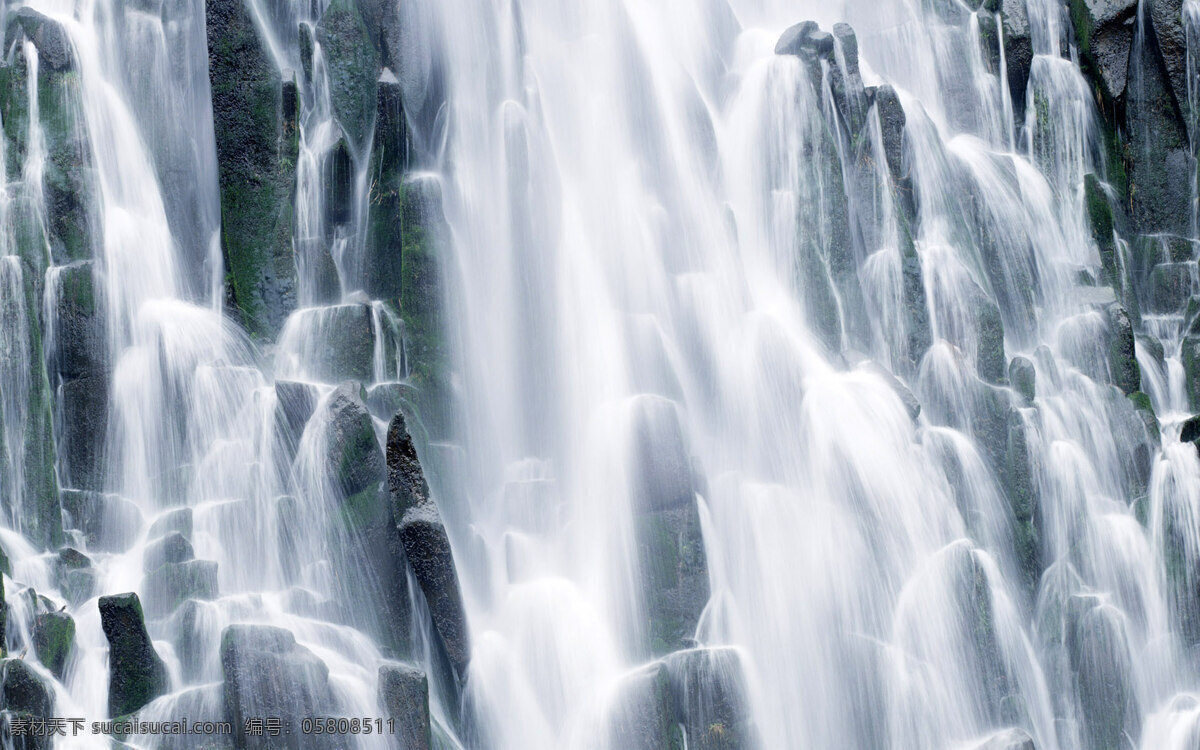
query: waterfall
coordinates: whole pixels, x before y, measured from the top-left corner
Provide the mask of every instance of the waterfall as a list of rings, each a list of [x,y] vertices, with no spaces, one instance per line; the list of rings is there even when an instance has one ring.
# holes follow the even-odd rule
[[[1194,748],[1200,740],[1200,272],[1197,268],[1197,0],[846,0],[830,3],[771,0],[11,0],[2,5],[0,240],[0,745],[26,747],[33,720],[85,717],[53,747],[373,748],[638,750],[788,748],[1075,750]]]

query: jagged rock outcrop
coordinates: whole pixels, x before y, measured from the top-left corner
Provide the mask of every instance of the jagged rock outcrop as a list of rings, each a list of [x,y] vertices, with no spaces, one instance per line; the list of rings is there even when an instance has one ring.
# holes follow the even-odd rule
[[[169,690],[169,681],[165,665],[154,648],[146,628],[141,603],[136,593],[129,593],[101,597],[98,602],[103,630],[109,645],[109,714],[114,717],[130,714]]]
[[[432,497],[412,439],[402,414],[397,414],[390,424],[387,437],[387,473],[392,502],[393,517],[397,520],[405,555],[427,602],[434,625],[447,656],[460,677],[465,676],[465,668],[470,657],[470,646],[468,624],[450,542],[438,508]]]
[[[222,247],[228,272],[227,288],[247,328],[258,337],[273,338],[297,302],[296,266],[292,247],[293,195],[298,147],[297,112],[284,109],[283,79],[276,67],[243,0],[207,0],[205,7],[211,89],[221,202]]]

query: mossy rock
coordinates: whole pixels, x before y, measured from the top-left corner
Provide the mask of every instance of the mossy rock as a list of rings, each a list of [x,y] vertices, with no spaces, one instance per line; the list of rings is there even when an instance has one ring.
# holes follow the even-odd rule
[[[34,627],[34,645],[39,659],[56,678],[62,679],[68,658],[74,646],[76,628],[74,619],[65,612],[42,613],[36,617]]]
[[[380,71],[380,59],[358,5],[354,0],[332,0],[322,16],[317,28],[317,36],[326,57],[331,100],[335,115],[349,139],[354,150],[361,153],[368,142],[375,108],[375,87]]]

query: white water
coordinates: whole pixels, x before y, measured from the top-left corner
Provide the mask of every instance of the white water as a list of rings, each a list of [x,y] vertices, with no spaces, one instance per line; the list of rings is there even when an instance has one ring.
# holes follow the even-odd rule
[[[447,78],[448,101],[429,142],[455,240],[446,261],[461,421],[460,470],[434,476],[458,559],[474,644],[460,724],[435,690],[433,712],[448,743],[481,748],[603,747],[610,706],[630,672],[648,660],[646,605],[636,548],[636,419],[661,396],[672,400],[694,459],[711,595],[694,640],[740,653],[755,728],[764,748],[969,748],[1003,726],[1022,726],[1042,749],[1091,747],[1080,681],[1068,655],[1065,609],[1097,598],[1084,619],[1112,637],[1110,657],[1129,669],[1132,747],[1195,747],[1200,685],[1180,624],[1196,604],[1173,595],[1166,560],[1181,553],[1190,593],[1200,555],[1200,458],[1177,438],[1185,406],[1177,321],[1144,324],[1167,345],[1165,373],[1139,348],[1143,382],[1165,429],[1138,523],[1134,453],[1149,449],[1131,405],[1111,388],[1095,288],[1075,285],[1077,270],[1100,265],[1084,219],[1083,174],[1100,169],[1095,108],[1076,63],[1056,55],[1065,29],[1051,2],[1028,0],[1035,56],[1025,123],[1013,123],[1007,88],[977,53],[980,18],[962,9],[952,25],[913,2],[784,3],[767,0],[527,0],[413,0]],[[30,2],[67,25],[77,56],[102,226],[96,245],[112,366],[105,488],[133,502],[143,522],[126,553],[91,552],[100,574],[95,594],[144,589],[142,558],[150,524],[177,506],[193,509],[195,557],[218,562],[219,598],[151,621],[149,629],[172,673],[172,693],[144,709],[145,718],[219,718],[217,641],[225,624],[256,621],[285,627],[327,664],[342,715],[376,716],[376,586],[352,540],[333,521],[340,498],[325,463],[328,421],[314,418],[295,446],[277,439],[274,377],[312,381],[332,306],[294,312],[275,351],[259,351],[223,313],[215,246],[217,189],[200,2],[169,7],[169,23],[108,0]],[[934,343],[917,363],[904,320],[904,229],[891,198],[881,123],[868,114],[870,199],[851,208],[873,218],[853,250],[861,301],[841,297],[837,330],[822,328],[812,274],[836,263],[830,205],[845,198],[813,156],[832,143],[844,170],[855,160],[845,132],[828,132],[830,87],[797,59],[772,54],[780,31],[804,19],[854,26],[866,83],[894,85],[908,117],[904,164],[920,202],[912,226]],[[296,241],[301,305],[360,304],[364,176],[358,156],[351,221],[327,228],[322,181],[336,138],[319,44],[311,82],[302,83]],[[1027,588],[1014,543],[1017,525],[983,440],[997,398],[1027,424],[1039,513],[1041,583]],[[58,689],[60,714],[106,716],[106,647],[94,598],[69,606],[79,625],[77,651]],[[999,301],[1008,357],[1023,353],[1037,365],[1034,405],[977,377],[979,298]],[[29,384],[2,368],[4,495],[19,509],[22,478],[13,451]],[[8,596],[25,584],[63,604],[44,555],[21,540],[15,513],[0,541],[14,565]],[[7,248],[0,264],[0,365],[28,357],[11,299],[22,291],[23,273]],[[366,311],[375,343],[368,381],[390,382],[403,372],[391,314],[377,302]],[[915,423],[889,384],[854,349],[903,378],[923,404]],[[993,650],[977,651],[978,583],[988,592]],[[360,608],[358,621],[335,624],[313,614],[312,600]],[[414,608],[416,661],[433,665],[421,603]],[[295,65],[294,35],[275,32],[272,49],[282,68]],[[162,177],[170,160],[197,167],[185,190]],[[321,287],[322,252],[337,266],[337,289]],[[40,185],[40,154],[32,148],[22,181]],[[332,402],[331,383],[318,383],[318,413]],[[315,21],[306,2],[286,22]],[[7,184],[2,208],[9,212],[20,183]],[[283,532],[284,520],[299,520],[297,539]],[[153,92],[183,90],[166,105]]]

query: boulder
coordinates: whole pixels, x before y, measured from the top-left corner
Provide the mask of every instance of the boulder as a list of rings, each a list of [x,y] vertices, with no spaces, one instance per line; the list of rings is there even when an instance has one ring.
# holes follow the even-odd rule
[[[728,647],[690,649],[674,653],[664,659],[676,722],[682,726],[688,750],[748,750],[759,747],[745,686],[745,678],[738,650]]]
[[[218,597],[218,563],[207,560],[189,560],[185,562],[166,562],[145,575],[143,586],[146,598],[146,613],[154,619],[171,614],[187,599],[212,600]]]
[[[80,532],[83,541],[90,552],[126,552],[137,539],[141,532],[143,521],[141,510],[135,503],[117,495],[84,490],[63,489],[59,495],[67,526]]]
[[[1108,356],[1109,370],[1112,382],[1126,394],[1130,394],[1140,390],[1141,382],[1140,370],[1136,360],[1134,336],[1131,323],[1124,307],[1118,304],[1112,304],[1106,308],[1108,323]]]
[[[1033,362],[1025,356],[1016,356],[1010,362],[1008,368],[1008,377],[1010,386],[1024,399],[1026,403],[1032,404],[1035,398],[1036,386],[1036,372]]]
[[[330,97],[335,115],[355,152],[361,153],[368,144],[375,103],[375,84],[380,72],[380,59],[360,10],[359,3],[354,0],[333,0],[326,9],[318,25],[316,36],[325,54],[329,79]]]
[[[38,658],[47,669],[59,679],[63,680],[66,663],[74,644],[76,627],[74,619],[64,611],[38,614],[35,619],[33,633],[33,642]]]
[[[396,734],[400,741],[400,746],[412,750],[428,750],[432,747],[428,682],[426,675],[415,667],[399,664],[387,664],[379,668],[379,690],[381,702],[387,715],[396,722]]]
[[[404,415],[398,411],[390,422],[387,437],[387,447],[386,460],[388,484],[397,518],[402,518],[407,510],[426,506],[432,504],[431,493],[411,435],[408,429]]]
[[[130,714],[168,691],[169,681],[165,665],[153,647],[146,629],[140,600],[135,593],[100,597],[99,604],[102,626],[109,645],[109,714],[114,717]]]
[[[367,382],[373,381],[376,342],[371,307],[364,304],[340,304],[302,310],[293,315],[285,329],[282,343],[297,357],[301,371],[306,377],[329,383],[335,383],[348,380]]]
[[[31,7],[18,8],[9,23],[17,25],[38,50],[39,66],[44,65],[51,71],[60,72],[74,68],[74,48],[66,29],[58,22],[49,18]],[[12,31],[11,25],[4,44],[6,48],[12,43]]]
[[[821,30],[816,22],[810,21],[805,21],[794,25],[783,32],[775,47],[775,55],[793,55],[807,57],[827,57],[833,54],[834,48],[834,39],[832,35]]]
[[[337,746],[336,738],[325,735],[307,735],[295,730],[280,737],[247,734],[245,719],[252,717],[278,717],[297,728],[304,717],[338,716],[338,705],[329,683],[329,671],[325,663],[304,646],[299,645],[290,630],[262,625],[232,625],[224,629],[221,637],[220,654],[224,682],[223,697],[226,715],[233,725],[235,746],[252,750],[263,748],[331,748]]]
[[[469,630],[452,551],[446,530],[436,506],[431,503],[423,507],[413,508],[405,512],[399,524],[400,535],[409,564],[426,600],[433,623],[452,665],[461,679],[464,675],[470,656]]]
[[[1117,100],[1125,93],[1134,28],[1133,21],[1137,10],[1138,0],[1069,0],[1069,11],[1076,38],[1078,49],[1085,62],[1092,70],[1094,76],[1103,87],[1103,95],[1110,100]]]
[[[178,531],[171,531],[163,536],[148,544],[143,551],[143,570],[149,573],[168,563],[181,563],[194,559],[194,551],[190,542]]]
[[[366,490],[374,490],[386,477],[387,472],[384,455],[376,437],[373,420],[361,398],[357,387],[345,383],[335,390],[326,403],[325,412],[329,421],[329,430],[327,440],[327,456],[332,475],[344,498],[350,498]]]
[[[206,0],[205,15],[221,206],[222,247],[228,274],[229,293],[252,335],[273,339],[296,304],[296,266],[292,248],[293,192],[299,133],[286,128],[296,117],[284,111],[283,80],[265,43],[258,36],[254,21],[245,0]]]
[[[1127,737],[1137,737],[1140,733],[1140,718],[1133,679],[1131,657],[1121,616],[1112,607],[1101,605],[1097,597],[1090,595],[1074,595],[1067,602],[1066,645],[1070,667],[1073,672],[1082,716],[1084,746],[1086,750],[1099,750],[1124,746]]]
[[[25,714],[38,719],[44,719],[53,715],[53,692],[50,686],[28,663],[21,659],[5,659],[0,665],[0,696],[5,710],[19,714]]]
[[[277,405],[277,419],[286,430],[286,434],[291,442],[298,442],[308,421],[314,412],[320,398],[319,390],[311,384],[284,380],[277,380],[274,385]]]

